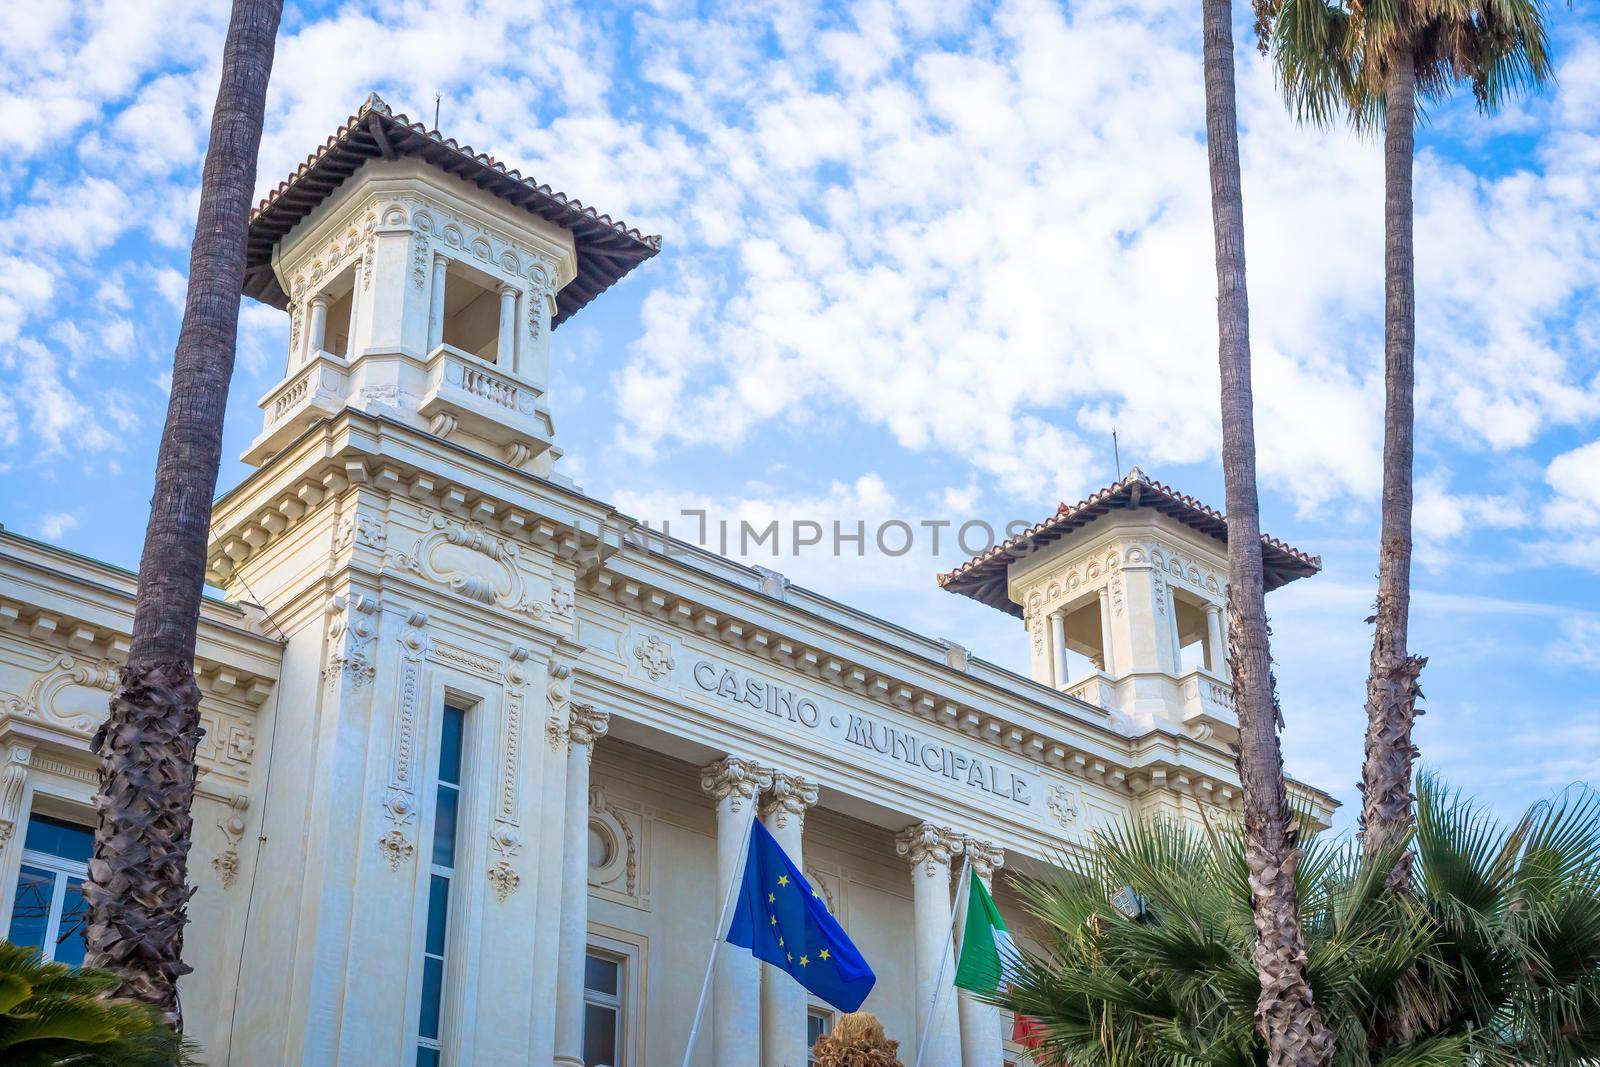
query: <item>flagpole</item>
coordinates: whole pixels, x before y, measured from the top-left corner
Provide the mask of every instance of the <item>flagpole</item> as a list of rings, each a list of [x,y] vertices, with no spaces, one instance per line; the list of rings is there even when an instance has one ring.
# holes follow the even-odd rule
[[[920,1067],[925,1052],[928,1034],[934,1021],[936,1008],[942,993],[942,980],[945,967],[949,960],[957,919],[961,913],[959,907],[953,907],[951,921],[940,957],[940,962],[928,1013],[918,1042],[917,1051],[913,1067]],[[957,881],[958,893],[968,892],[967,875],[971,856],[964,854]]]
[[[689,1067],[691,1057],[713,975],[714,963],[723,940],[729,910],[737,888],[743,879],[748,862],[748,844],[757,815],[754,802],[752,800],[750,818],[745,829],[738,852],[742,859],[736,867],[725,895],[712,941],[712,946],[684,1054],[683,1067]]]

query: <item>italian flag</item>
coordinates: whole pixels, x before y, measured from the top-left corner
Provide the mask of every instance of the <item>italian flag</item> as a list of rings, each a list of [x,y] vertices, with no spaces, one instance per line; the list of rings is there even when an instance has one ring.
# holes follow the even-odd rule
[[[982,994],[993,994],[1011,977],[1016,951],[1005,923],[990,894],[975,871],[970,873],[970,887],[961,948],[954,981],[956,987]]]
[[[982,994],[993,994],[1013,978],[1016,950],[1003,918],[988,891],[976,873],[972,871],[961,948],[954,981],[956,987]],[[1030,1050],[1039,1047],[1041,1037],[1037,1023],[1029,1017],[1016,1015],[1012,1039]]]

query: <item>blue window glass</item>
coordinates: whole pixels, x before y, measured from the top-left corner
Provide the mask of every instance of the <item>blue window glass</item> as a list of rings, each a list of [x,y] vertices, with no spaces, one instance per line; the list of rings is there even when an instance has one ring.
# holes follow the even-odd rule
[[[92,851],[93,831],[87,827],[33,812],[28,820],[8,937],[13,943],[35,947],[43,959],[79,966],[84,960],[87,907],[83,893],[87,862]]]
[[[433,815],[433,839],[430,860],[431,869],[424,944],[416,1061],[419,1067],[435,1067],[442,1062],[441,1039],[444,1013],[445,967],[448,945],[450,901],[461,805],[461,777],[464,745],[465,711],[446,705],[442,714]]]
[[[93,839],[93,829],[41,814],[32,814],[29,819],[24,845],[24,849],[45,853],[63,859],[86,864],[92,853]]]

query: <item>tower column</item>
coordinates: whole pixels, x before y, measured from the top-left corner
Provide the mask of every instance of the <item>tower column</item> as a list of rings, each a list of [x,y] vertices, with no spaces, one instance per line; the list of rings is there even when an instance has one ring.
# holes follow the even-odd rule
[[[516,306],[518,290],[509,284],[499,286],[500,304],[496,363],[501,369],[513,373],[517,371],[516,318]]]
[[[761,966],[761,1043],[763,1064],[805,1064],[807,1057],[807,993],[791,976],[764,962]],[[803,869],[802,842],[805,810],[817,801],[819,786],[798,775],[774,771],[770,786],[762,797],[760,812],[763,823],[796,866]]]
[[[584,976],[587,947],[588,859],[588,818],[590,767],[595,743],[609,731],[609,713],[590,706],[573,704],[570,711],[563,825],[564,849],[561,892],[561,911],[557,971],[554,1063],[562,1067],[583,1067]]]
[[[1050,612],[1048,617],[1051,646],[1051,658],[1054,688],[1064,689],[1069,682],[1065,640],[1064,609],[1059,608]]]
[[[1221,607],[1215,604],[1207,604],[1206,609],[1207,637],[1207,668],[1214,674],[1220,677],[1225,677],[1227,654],[1221,621]]]
[[[1102,652],[1100,669],[1108,674],[1114,675],[1116,671],[1113,649],[1110,594],[1108,587],[1102,586],[1098,591],[1098,602],[1100,617]]]
[[[702,768],[701,786],[717,804],[717,840],[716,889],[711,905],[714,917],[720,914],[731,884],[742,872],[750,820],[755,817],[754,798],[772,783],[773,772],[748,759],[730,756]],[[748,1067],[759,1062],[759,1036],[760,986],[758,962],[751,953],[733,950],[717,952],[711,1012],[714,1067]]]
[[[912,1049],[924,1067],[960,1067],[960,1049],[955,995],[950,987],[954,975],[949,938],[952,923],[950,858],[963,852],[963,839],[951,829],[924,822],[909,827],[896,837],[897,852],[910,861],[913,887],[916,1018],[918,1041],[925,1041],[926,1049]]]
[[[1004,1051],[999,1007],[984,1002],[965,989],[957,990],[962,1067],[1001,1067]],[[966,838],[964,845],[972,871],[992,893],[993,873],[1004,864],[1004,850],[992,843]],[[970,886],[959,884],[956,888],[957,910],[956,924],[958,953],[964,933],[970,896]]]
[[[444,256],[434,255],[432,267],[432,286],[430,292],[430,309],[427,339],[427,349],[430,354],[443,342],[443,320],[445,316],[445,306],[448,261]]]
[[[310,306],[311,310],[308,337],[307,359],[324,350],[326,341],[326,329],[327,313],[330,301],[327,295],[324,291],[313,297]]]

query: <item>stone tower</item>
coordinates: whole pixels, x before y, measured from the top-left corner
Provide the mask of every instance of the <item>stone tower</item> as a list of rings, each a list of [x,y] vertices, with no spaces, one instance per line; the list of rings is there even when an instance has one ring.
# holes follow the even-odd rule
[[[1062,504],[1054,516],[939,579],[941,586],[1022,618],[1028,635],[1032,679],[1124,717],[1126,727],[1138,734],[1153,729],[1181,730],[1199,739],[1231,740],[1238,733],[1226,649],[1227,570],[1226,523],[1222,514],[1133,468],[1126,477],[1075,505]],[[1267,590],[1319,571],[1320,560],[1264,535],[1262,542]]]

